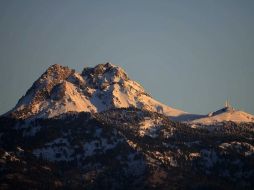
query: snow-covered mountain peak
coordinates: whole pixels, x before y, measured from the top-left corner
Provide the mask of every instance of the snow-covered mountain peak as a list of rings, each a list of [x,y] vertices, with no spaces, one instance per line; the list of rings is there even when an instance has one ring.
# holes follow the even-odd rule
[[[70,74],[75,72],[74,70],[69,68],[69,67],[62,66],[58,64],[53,64],[55,65],[50,66],[42,75],[39,79],[40,81],[43,80],[53,81],[54,80],[62,80],[69,76]]]
[[[108,72],[114,74],[114,72],[121,72],[126,74],[124,70],[121,68],[109,62],[107,62],[105,63],[96,65],[95,67],[85,67],[83,70],[82,75],[90,74],[97,75],[102,75]]]
[[[49,118],[70,112],[100,112],[115,108],[127,108],[132,107],[159,113],[166,115],[175,120],[196,123],[210,124],[210,123],[226,121],[245,122],[254,122],[254,116],[241,111],[236,110],[227,102],[224,108],[206,115],[201,115],[191,114],[172,108],[161,103],[152,98],[140,84],[130,79],[125,71],[121,68],[110,63],[103,64],[100,64],[94,67],[88,67],[84,68],[81,74],[72,69],[56,64],[51,66],[36,80],[32,86],[18,102],[16,106],[10,111],[4,114],[16,118],[24,119],[31,118]]]
[[[124,108],[133,107],[161,113],[175,118],[185,113],[185,112],[171,108],[153,99],[144,89],[140,84],[130,79],[125,71],[121,68],[110,63],[103,64],[100,64],[94,67],[86,67],[81,74],[69,68],[57,64],[50,66],[32,86],[27,92],[26,95],[21,98],[15,108],[6,114],[16,118],[20,118],[24,119],[29,118],[36,118],[40,117],[47,118],[56,116],[68,112],[79,112],[83,111],[92,112],[99,112],[114,108]]]
[[[55,64],[51,66],[39,77],[39,79],[35,81],[35,82],[30,90],[37,90],[33,93],[36,93],[36,91],[40,90],[44,91],[48,93],[51,91],[54,86],[60,83],[67,78],[76,71],[67,67],[62,66],[58,64]],[[29,90],[28,92],[30,92]]]

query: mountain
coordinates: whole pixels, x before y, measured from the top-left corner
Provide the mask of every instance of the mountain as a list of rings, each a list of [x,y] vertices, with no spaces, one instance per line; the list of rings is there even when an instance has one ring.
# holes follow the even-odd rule
[[[50,67],[36,80],[32,86],[18,102],[14,108],[4,115],[18,119],[51,118],[69,112],[88,112],[95,113],[105,111],[114,108],[127,108],[132,107],[160,113],[170,117],[172,120],[192,123],[207,124],[211,124],[217,122],[229,121],[238,122],[254,122],[254,116],[245,112],[229,109],[225,107],[218,111],[205,115],[192,114],[167,106],[152,98],[140,84],[130,79],[123,69],[110,63],[103,64],[100,64],[92,68],[87,67],[80,73],[79,73],[72,69],[56,64]]]
[[[133,107],[161,113],[176,119],[179,116],[188,114],[180,110],[174,109],[155,100],[148,94],[140,84],[130,79],[123,69],[110,63],[100,64],[92,68],[87,67],[83,69],[82,73],[75,72],[74,70],[58,65],[53,65],[46,70],[38,80],[36,80],[32,86],[18,102],[14,109],[6,114],[14,118],[25,119],[30,118],[50,118],[68,112],[80,112],[84,111],[93,113],[108,110],[112,108],[122,108]]]
[[[219,111],[212,112],[207,115],[197,119],[192,120],[191,123],[200,124],[210,125],[226,121],[230,121],[238,123],[245,122],[254,122],[254,116],[245,112],[238,110],[237,110],[230,105],[228,103],[228,105],[226,104],[224,108],[217,110]]]
[[[94,190],[101,189],[119,190],[140,189],[158,189],[162,190],[171,189],[254,189],[254,123],[251,116],[236,110],[227,104],[224,108],[206,115],[199,115],[191,114],[166,106],[155,100],[136,82],[131,80],[122,69],[109,63],[97,65],[93,68],[84,68],[83,73],[78,73],[71,69],[58,65],[50,66],[18,102],[14,108],[0,117],[0,189],[10,190],[15,189],[23,190],[36,189],[82,189]]]

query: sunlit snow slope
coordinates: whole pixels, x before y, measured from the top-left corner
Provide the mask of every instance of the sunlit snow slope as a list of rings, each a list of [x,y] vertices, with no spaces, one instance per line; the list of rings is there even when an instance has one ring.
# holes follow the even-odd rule
[[[228,121],[232,121],[237,123],[244,122],[254,122],[254,116],[245,112],[238,110],[236,110],[232,107],[225,107],[215,112],[213,112],[209,114],[205,117],[198,119],[192,121],[192,123],[197,123],[209,125],[214,124],[219,122]]]
[[[202,115],[190,114],[183,111],[172,108],[161,103],[152,98],[144,89],[141,85],[129,78],[123,69],[110,63],[100,64],[92,68],[87,67],[83,69],[82,73],[75,72],[74,70],[57,64],[50,67],[42,74],[40,78],[36,80],[32,86],[18,102],[14,108],[5,114],[12,117],[20,119],[35,118],[49,118],[69,112],[80,112],[84,111],[93,113],[100,112],[114,108],[124,108],[133,107],[163,114],[174,120],[194,123],[207,124],[211,124],[224,121],[243,122],[254,122],[254,116],[251,115],[242,111],[238,111],[230,107],[226,107],[220,110],[207,115]]]
[[[164,114],[173,118],[186,114],[185,112],[169,107],[155,100],[147,93],[141,85],[129,78],[123,69],[109,63],[105,64],[100,64],[93,68],[84,68],[83,73],[78,73],[71,69],[58,65],[54,65],[48,68],[44,74],[39,78],[19,101],[13,110],[12,110],[6,114],[10,116],[23,119],[36,117],[49,118],[71,111],[78,112],[84,111],[93,112],[99,112],[114,108],[134,107]]]

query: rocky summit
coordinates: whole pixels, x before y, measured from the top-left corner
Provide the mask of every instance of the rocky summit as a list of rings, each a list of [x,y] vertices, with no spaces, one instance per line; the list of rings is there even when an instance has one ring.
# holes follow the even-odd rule
[[[254,189],[254,120],[252,115],[234,109],[227,103],[225,107],[209,114],[203,115],[190,114],[167,106],[152,98],[141,85],[130,79],[123,69],[110,63],[104,63],[91,68],[86,66],[80,74],[70,68],[57,65],[49,67],[18,102],[14,108],[0,117],[0,189],[111,189],[166,189]]]

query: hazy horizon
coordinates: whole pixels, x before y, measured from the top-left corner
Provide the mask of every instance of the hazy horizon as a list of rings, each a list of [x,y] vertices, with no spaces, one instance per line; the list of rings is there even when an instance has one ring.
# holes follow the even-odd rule
[[[230,99],[231,104],[236,108],[254,114],[253,88],[254,76],[254,10],[254,1],[235,1],[231,0],[215,1],[162,1],[98,1],[94,2],[84,1],[34,1],[30,0],[18,1],[8,1],[2,0],[0,4],[0,78],[1,95],[0,100],[0,114],[5,113],[15,106],[21,96],[30,88],[32,84],[49,66],[57,63],[74,69],[80,73],[85,66],[92,66],[109,61],[123,68],[132,79],[138,82],[157,100],[172,107],[192,113],[205,114],[223,107],[225,100]]]

